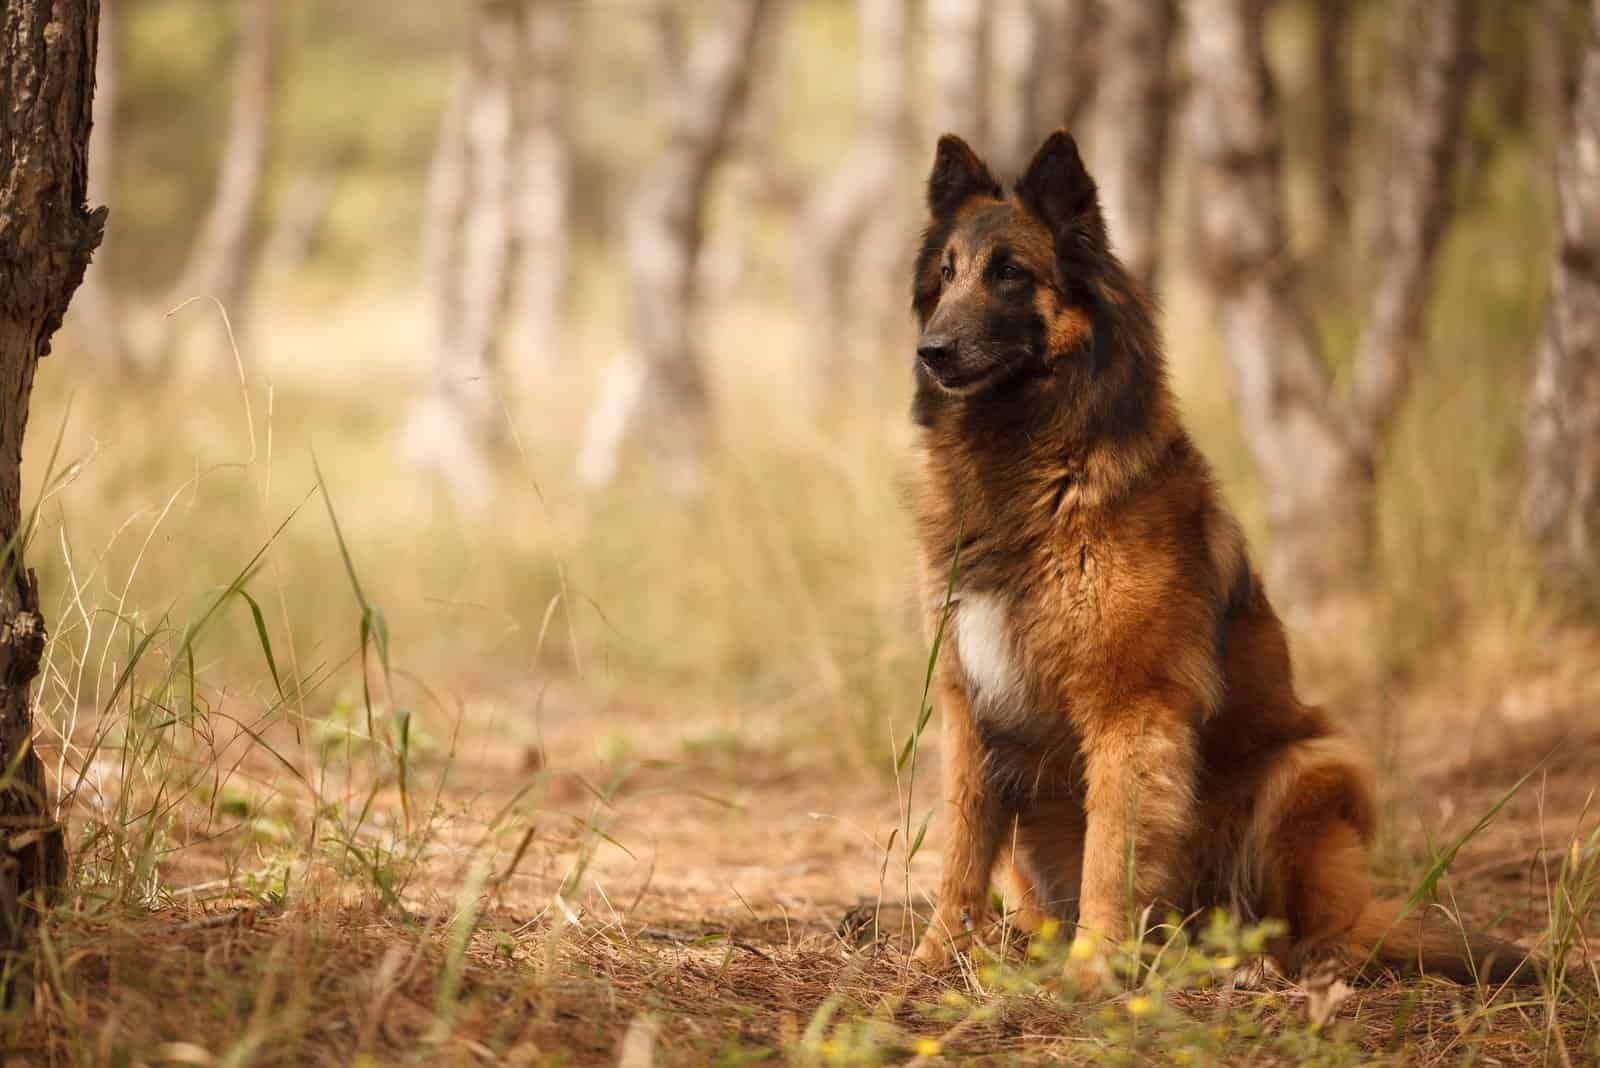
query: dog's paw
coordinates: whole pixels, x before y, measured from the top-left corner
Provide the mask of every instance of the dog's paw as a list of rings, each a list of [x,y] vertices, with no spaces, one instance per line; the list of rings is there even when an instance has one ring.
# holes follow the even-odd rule
[[[1251,991],[1262,991],[1282,988],[1288,984],[1287,976],[1275,958],[1265,955],[1245,960],[1234,968],[1228,976],[1226,982],[1227,988]]]
[[[974,919],[978,911],[970,907],[940,906],[923,935],[915,954],[916,959],[928,967],[937,968],[948,964],[956,952],[966,949],[979,942]]]
[[[951,943],[944,932],[935,927],[930,927],[924,934],[914,954],[915,959],[926,968],[933,970],[942,968],[950,962],[953,956]]]
[[[1104,993],[1117,988],[1119,984],[1109,958],[1109,947],[1104,940],[1088,933],[1079,932],[1074,938],[1068,949],[1067,958],[1063,968],[1063,977],[1070,990],[1081,995],[1090,995]]]

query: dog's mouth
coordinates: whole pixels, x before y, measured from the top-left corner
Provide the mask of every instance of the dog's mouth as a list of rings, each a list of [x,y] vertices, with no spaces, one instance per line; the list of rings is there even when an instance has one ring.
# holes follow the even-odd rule
[[[941,391],[954,396],[971,396],[1008,375],[1007,366],[1004,362],[993,362],[976,369],[968,367],[942,367],[919,356],[919,361],[931,380]]]

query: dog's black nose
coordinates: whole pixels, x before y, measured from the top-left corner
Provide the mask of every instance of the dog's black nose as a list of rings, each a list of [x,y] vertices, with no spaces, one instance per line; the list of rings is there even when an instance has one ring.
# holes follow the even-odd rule
[[[925,335],[918,341],[917,354],[923,362],[931,366],[945,365],[955,355],[956,341],[948,335]]]

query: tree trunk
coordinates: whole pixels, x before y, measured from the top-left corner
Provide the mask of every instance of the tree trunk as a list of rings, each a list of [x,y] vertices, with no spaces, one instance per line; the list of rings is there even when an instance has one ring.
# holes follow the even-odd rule
[[[682,71],[672,79],[668,145],[636,191],[629,209],[625,251],[631,283],[635,353],[623,356],[607,375],[606,386],[587,427],[578,459],[579,478],[592,486],[609,484],[616,472],[622,447],[630,436],[640,436],[654,451],[670,487],[694,495],[702,488],[702,458],[709,431],[709,401],[699,342],[698,260],[704,236],[704,214],[712,173],[727,148],[731,127],[746,97],[763,22],[777,6],[776,0],[727,0],[714,24],[706,29]]]
[[[351,162],[351,154],[347,149],[310,163],[292,179],[281,198],[281,210],[274,213],[274,222],[261,254],[262,262],[281,274],[292,274],[304,268],[316,255],[340,188]],[[104,257],[103,248],[96,260]]]
[[[1021,158],[1026,158],[1051,131],[1058,127],[1075,128],[1093,99],[1100,49],[1100,32],[1103,20],[1100,0],[1030,0],[1034,41],[1023,107],[1029,114],[1027,147]]]
[[[885,308],[903,318],[903,304],[891,295],[904,286],[900,273],[874,261],[870,266],[880,277],[872,278],[868,263],[876,249],[891,247],[902,257],[914,230],[907,212],[896,210],[914,135],[910,95],[910,0],[862,0],[859,9],[861,45],[861,129],[855,146],[842,165],[824,180],[801,212],[798,231],[803,236],[795,263],[797,290],[808,327],[813,333],[811,366],[821,388],[833,383],[851,365],[850,352],[878,336]]]
[[[1535,144],[1553,171],[1561,142],[1567,134],[1572,105],[1581,68],[1583,35],[1575,26],[1574,16],[1579,12],[1574,0],[1535,0],[1527,38],[1528,55],[1524,62],[1526,73],[1525,97],[1536,136]]]
[[[1409,115],[1409,124],[1389,123],[1384,151],[1391,167],[1374,208],[1392,229],[1378,246],[1395,260],[1379,265],[1382,279],[1361,345],[1354,398],[1336,396],[1309,314],[1298,298],[1282,203],[1278,122],[1263,44],[1263,6],[1259,0],[1190,0],[1187,21],[1193,86],[1189,130],[1198,165],[1191,220],[1195,259],[1212,293],[1230,362],[1236,405],[1265,489],[1270,537],[1269,578],[1293,609],[1312,609],[1333,594],[1359,590],[1368,577],[1375,539],[1375,455],[1404,394],[1411,346],[1415,345],[1447,202],[1446,179],[1465,91],[1459,80],[1472,5],[1462,0],[1440,0],[1425,13],[1411,9],[1413,28],[1427,43],[1421,63],[1407,50],[1392,55],[1390,115]]]
[[[1408,390],[1411,356],[1421,343],[1437,253],[1452,206],[1450,179],[1460,154],[1464,116],[1473,63],[1472,36],[1478,0],[1394,0],[1389,78],[1381,103],[1379,181],[1364,217],[1370,229],[1369,261],[1376,270],[1369,313],[1357,347],[1354,377],[1354,414],[1357,434],[1377,453]]]
[[[72,324],[89,356],[101,368],[119,374],[131,369],[131,359],[121,315],[110,274],[111,234],[106,234],[76,296]],[[112,199],[117,160],[116,121],[118,44],[113,21],[119,0],[101,0],[99,50],[95,71],[94,120],[89,140],[89,201],[102,203]]]
[[[1315,0],[1313,12],[1315,97],[1316,101],[1316,138],[1313,177],[1316,195],[1316,248],[1332,251],[1347,231],[1349,219],[1348,178],[1351,172],[1350,150],[1352,129],[1350,85],[1346,67],[1351,37],[1351,0]]]
[[[270,148],[281,25],[277,0],[242,0],[231,109],[213,199],[170,297],[174,305],[197,296],[214,298],[221,302],[238,331],[248,316],[246,304],[255,257],[258,226]],[[231,367],[231,352],[224,358]]]
[[[490,499],[490,461],[503,429],[497,385],[498,358],[512,296],[513,228],[515,212],[515,94],[522,55],[519,7],[497,0],[476,0],[470,11],[463,64],[444,117],[430,180],[424,255],[424,287],[433,304],[433,380],[413,414],[407,433],[407,451],[419,466],[432,470],[469,510],[480,510]]]
[[[47,794],[42,765],[34,751],[30,686],[37,674],[46,639],[35,579],[23,560],[27,532],[22,529],[21,488],[22,447],[33,377],[103,234],[106,210],[87,211],[87,161],[99,16],[99,0],[3,0],[0,51],[0,126],[0,542],[7,547],[0,559],[0,766],[8,769],[8,784],[0,794],[0,938],[15,948],[43,903],[66,876],[63,836]]]
[[[990,13],[986,0],[928,0],[929,40],[928,61],[934,86],[932,120],[938,134],[953,133],[960,135],[983,154],[992,154],[989,125],[990,37]]]
[[[1122,261],[1145,285],[1153,285],[1159,259],[1163,189],[1170,113],[1173,97],[1169,55],[1176,28],[1175,0],[1121,0],[1108,6],[1099,46],[1103,55],[1097,87],[1091,143],[1108,231]]]
[[[518,347],[517,370],[530,381],[539,381],[560,363],[563,319],[568,280],[572,153],[568,117],[571,104],[568,90],[574,7],[566,0],[533,0],[525,9],[521,36],[525,49],[514,94],[520,174],[514,223],[518,246],[515,296],[523,340]]]
[[[1578,90],[1557,158],[1558,228],[1552,266],[1550,303],[1537,353],[1526,427],[1529,472],[1524,501],[1525,519],[1534,538],[1543,548],[1556,587],[1570,583],[1593,597],[1600,589],[1600,0],[1590,0],[1590,24]]]
[[[1047,43],[1040,38],[1035,17],[1037,6],[1032,0],[988,0],[989,38],[989,61],[993,71],[988,100],[990,111],[985,123],[990,135],[991,160],[1000,175],[1017,176],[1038,143],[1030,126],[1031,112],[1029,105],[1038,62],[1043,58],[1042,46]]]

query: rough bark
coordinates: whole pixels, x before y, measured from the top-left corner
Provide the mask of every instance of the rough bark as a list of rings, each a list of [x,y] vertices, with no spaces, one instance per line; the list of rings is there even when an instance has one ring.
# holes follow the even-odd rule
[[[38,670],[46,638],[35,579],[23,560],[21,460],[31,389],[38,361],[45,356],[103,232],[106,210],[87,211],[87,162],[99,13],[99,0],[4,0],[0,36],[0,213],[0,543],[6,547],[0,558],[0,766],[8,769],[8,783],[0,793],[0,937],[12,947],[24,936],[39,905],[65,877],[63,836],[49,800],[41,763],[34,752],[30,687]]]
[[[622,356],[606,377],[606,386],[588,424],[578,459],[579,479],[591,485],[605,485],[615,476],[622,447],[635,436],[652,448],[669,485],[684,493],[697,493],[702,485],[702,457],[709,434],[709,395],[700,353],[698,271],[710,180],[727,147],[733,123],[746,98],[763,22],[772,15],[778,0],[727,0],[672,81],[667,146],[634,192],[626,226],[625,251],[632,292],[632,324],[635,352]]]
[[[1264,484],[1270,533],[1269,578],[1294,609],[1312,609],[1331,594],[1360,589],[1367,577],[1375,538],[1374,487],[1377,449],[1404,394],[1410,347],[1416,344],[1436,247],[1448,203],[1445,179],[1464,92],[1449,93],[1468,35],[1465,31],[1472,5],[1461,0],[1442,0],[1425,13],[1410,11],[1427,45],[1420,65],[1409,50],[1392,55],[1390,114],[1410,116],[1410,125],[1389,122],[1385,147],[1389,174],[1374,205],[1392,229],[1379,244],[1398,262],[1379,264],[1382,279],[1363,340],[1354,395],[1336,395],[1310,318],[1293,282],[1300,268],[1290,252],[1282,202],[1278,119],[1263,46],[1263,6],[1259,0],[1189,0],[1187,14],[1192,82],[1189,134],[1198,165],[1191,221],[1195,258],[1215,301],[1241,422]]]
[[[991,154],[989,119],[991,112],[989,104],[991,13],[985,0],[928,0],[927,11],[929,41],[928,62],[934,87],[931,118],[938,134],[957,133],[984,154]]]
[[[1153,284],[1159,260],[1163,183],[1166,166],[1169,119],[1173,98],[1170,52],[1176,29],[1175,0],[1119,0],[1106,8],[1100,46],[1103,57],[1096,89],[1092,142],[1097,178],[1108,230],[1122,262],[1147,285]]]
[[[424,288],[433,306],[433,370],[430,385],[413,414],[407,433],[407,449],[418,466],[434,471],[468,509],[480,508],[488,501],[490,461],[502,427],[496,382],[498,358],[511,304],[515,181],[514,99],[522,48],[519,5],[493,0],[475,0],[469,18],[463,60],[443,121],[430,178],[424,253]]]
[[[77,293],[71,323],[89,356],[100,367],[118,374],[131,368],[131,356],[122,321],[121,310],[111,280],[111,233],[106,233]],[[118,43],[113,22],[120,0],[102,0],[99,29],[99,48],[95,71],[94,120],[89,140],[89,201],[102,203],[111,200],[117,166],[116,121]]]
[[[808,326],[813,332],[813,363],[819,383],[833,382],[850,362],[849,353],[879,335],[885,308],[903,318],[903,303],[884,290],[882,263],[870,262],[874,248],[908,248],[913,224],[898,206],[903,198],[896,195],[908,168],[915,133],[910,94],[910,0],[863,0],[859,6],[861,53],[861,114],[857,142],[841,166],[822,181],[800,215],[795,267],[798,293]],[[898,272],[890,272],[886,283],[896,291],[903,286]]]
[[[1370,228],[1369,257],[1375,271],[1369,312],[1357,346],[1354,380],[1355,431],[1371,450],[1378,451],[1407,392],[1412,354],[1420,347],[1438,247],[1451,211],[1451,176],[1460,153],[1465,107],[1473,64],[1472,39],[1477,0],[1395,0],[1391,40],[1390,81],[1382,98],[1379,180],[1365,218]]]
[[[1591,0],[1589,29],[1579,84],[1556,163],[1558,206],[1557,240],[1552,262],[1550,302],[1536,356],[1535,372],[1526,419],[1528,478],[1523,507],[1529,531],[1545,551],[1552,578],[1558,584],[1579,586],[1591,596],[1600,591],[1600,0]]]
[[[514,222],[518,246],[515,303],[523,334],[516,363],[523,376],[538,380],[560,363],[563,318],[568,279],[572,156],[568,116],[571,105],[568,92],[574,6],[565,0],[536,0],[525,6],[520,36],[525,48],[513,97],[515,103],[519,184]]]
[[[278,0],[243,0],[241,7],[231,106],[214,195],[169,300],[173,306],[196,296],[214,297],[225,307],[238,330],[247,318],[246,303],[252,274],[270,149],[281,29]],[[231,367],[231,353],[225,357]]]

